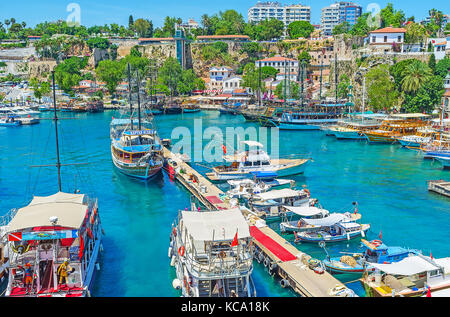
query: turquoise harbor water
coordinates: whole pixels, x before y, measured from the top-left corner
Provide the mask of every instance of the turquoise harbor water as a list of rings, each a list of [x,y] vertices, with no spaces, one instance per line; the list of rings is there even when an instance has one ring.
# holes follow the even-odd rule
[[[64,166],[62,170],[63,190],[73,192],[75,188],[98,198],[105,235],[103,240],[104,250],[93,292],[93,296],[180,296],[171,286],[175,274],[167,256],[171,225],[179,210],[189,206],[190,198],[187,191],[173,182],[164,173],[148,183],[128,178],[116,170],[111,162],[109,142],[109,125],[113,112],[96,114],[61,114],[75,119],[60,120],[62,163],[90,163],[86,165]],[[449,172],[442,170],[439,163],[422,159],[417,152],[403,149],[398,145],[369,145],[364,142],[338,141],[320,131],[302,132],[280,131],[280,155],[301,154],[311,156],[314,161],[307,168],[305,174],[294,177],[299,187],[306,183],[313,197],[317,198],[325,208],[334,211],[353,211],[352,201],[356,201],[364,223],[370,223],[372,228],[368,235],[370,239],[377,238],[381,230],[383,241],[388,244],[421,249],[427,256],[431,251],[434,257],[450,256],[448,221],[450,214],[450,200],[427,191],[427,179],[449,179]],[[5,214],[9,209],[27,204],[33,195],[48,195],[57,191],[57,176],[55,167],[30,168],[34,165],[51,164],[55,161],[54,128],[52,120],[42,120],[39,125],[16,128],[0,128],[0,214]],[[156,126],[162,138],[170,138],[172,129],[178,126],[188,127],[193,132],[194,118],[202,118],[203,127],[216,126],[224,130],[228,126],[257,126],[247,122],[240,116],[221,115],[215,111],[192,114],[159,116],[155,118]],[[295,296],[294,292],[280,288],[277,280],[270,277],[261,265],[255,261],[254,279],[258,296]],[[330,256],[358,249],[359,242],[355,241],[326,245]],[[302,244],[297,248],[321,259],[325,257],[325,252],[316,245]],[[357,283],[351,283],[360,296],[364,293]],[[345,282],[353,277],[339,276]],[[273,229],[278,230],[278,224],[272,224]],[[205,168],[199,167],[202,172],[206,172]]]

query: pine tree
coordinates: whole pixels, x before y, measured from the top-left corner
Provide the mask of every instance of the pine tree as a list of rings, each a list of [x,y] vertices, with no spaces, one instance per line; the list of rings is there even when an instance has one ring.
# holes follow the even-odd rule
[[[130,15],[129,18],[129,28],[130,30],[134,28],[134,19],[132,15]]]
[[[428,65],[431,69],[433,72],[434,74],[436,67],[436,59],[434,54],[432,54],[429,59]]]

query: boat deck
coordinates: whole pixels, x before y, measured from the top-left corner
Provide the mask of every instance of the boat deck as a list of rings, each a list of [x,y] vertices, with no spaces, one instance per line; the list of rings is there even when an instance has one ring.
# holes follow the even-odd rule
[[[450,197],[450,182],[449,182],[442,180],[430,180],[432,181],[428,181],[428,190],[443,195],[443,196]]]
[[[327,272],[319,274],[308,268],[299,257],[299,255],[307,256],[273,230],[266,226],[257,228],[255,225],[261,219],[242,210],[243,215],[247,218],[250,216],[250,230],[255,246],[259,252],[262,252],[264,259],[276,264],[275,272],[282,279],[286,280],[291,288],[297,293],[302,296],[309,297],[324,297],[331,296],[330,291],[337,287],[347,288],[343,284]],[[166,159],[170,159],[173,161],[168,163],[169,167],[178,171],[172,175],[170,169],[166,169],[167,172],[178,180],[181,184],[207,207],[218,210],[231,208],[228,200],[224,201],[220,198],[224,193],[189,165],[184,162],[164,146],[163,154]],[[192,182],[192,175],[199,181]]]

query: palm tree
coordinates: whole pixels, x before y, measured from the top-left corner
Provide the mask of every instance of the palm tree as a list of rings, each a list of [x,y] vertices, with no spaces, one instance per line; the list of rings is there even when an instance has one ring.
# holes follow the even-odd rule
[[[15,18],[11,18],[10,20],[11,24],[15,24],[16,23],[16,19]]]
[[[6,25],[8,29],[9,27],[9,26],[11,23],[11,21],[7,19],[5,21],[5,25]]]
[[[22,22],[22,26],[25,30],[26,24],[27,26],[26,22]]]
[[[401,82],[402,88],[405,92],[415,92],[419,90],[423,85],[432,75],[432,70],[425,64],[419,61],[418,61],[411,64],[402,72],[403,78]]]

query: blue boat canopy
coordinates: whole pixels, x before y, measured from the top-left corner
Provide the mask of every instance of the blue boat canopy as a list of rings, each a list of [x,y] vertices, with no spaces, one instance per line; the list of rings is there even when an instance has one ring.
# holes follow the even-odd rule
[[[276,172],[269,172],[271,171],[265,172],[257,171],[255,172],[250,172],[250,173],[253,177],[260,178],[276,178],[278,176]]]
[[[154,130],[135,130],[131,131],[127,131],[123,132],[123,135],[133,136],[140,135],[151,135],[156,134],[156,131]]]

